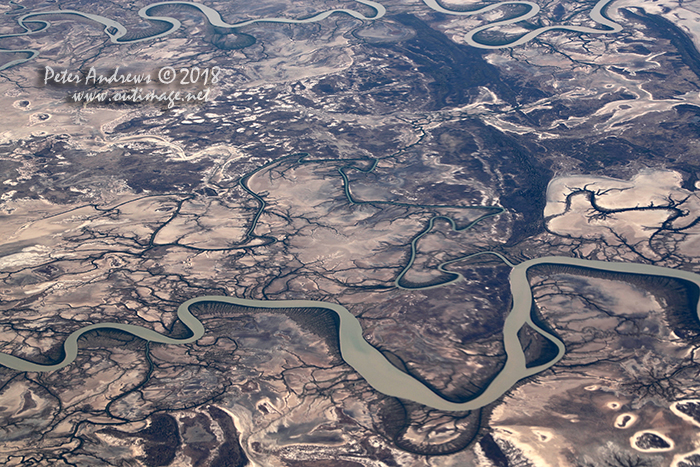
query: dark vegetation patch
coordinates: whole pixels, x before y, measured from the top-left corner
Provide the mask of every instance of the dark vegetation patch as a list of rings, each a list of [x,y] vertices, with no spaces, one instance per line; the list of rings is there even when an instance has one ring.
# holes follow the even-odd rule
[[[431,81],[428,85],[431,94],[432,108],[436,110],[448,106],[454,106],[469,103],[472,97],[479,94],[478,87],[487,85],[502,98],[511,103],[515,102],[514,93],[500,78],[497,68],[487,63],[483,58],[484,52],[469,46],[457,44],[442,33],[430,27],[426,23],[414,16],[406,14],[400,14],[391,18],[416,31],[415,38],[390,47],[393,51],[398,52],[412,60],[418,67],[419,71],[428,77]]]
[[[126,149],[116,148],[103,152],[96,156],[72,147],[58,135],[34,142],[32,154],[22,156],[37,168],[35,176],[30,179],[21,181],[11,189],[18,191],[16,198],[46,199],[52,202],[61,204],[72,203],[78,195],[70,189],[89,190],[105,189],[105,184],[123,180],[137,193],[146,191],[158,193],[181,192],[190,192],[201,184],[202,172],[211,167],[212,162],[207,160],[193,162],[178,160],[171,160],[162,147],[145,143],[141,149]],[[8,171],[16,165],[8,163]],[[5,161],[0,161],[0,169]]]
[[[117,347],[140,351],[144,350],[146,341],[127,332],[117,329],[103,328],[105,329],[97,329],[89,331],[82,335],[78,340],[79,348],[92,348],[107,349]]]
[[[509,464],[507,458],[493,438],[491,434],[487,434],[481,438],[479,444],[483,451],[485,456],[494,464],[494,467],[509,467]]]
[[[546,202],[546,187],[553,175],[551,168],[537,158],[543,149],[522,139],[517,139],[475,119],[463,119],[457,124],[446,123],[432,133],[426,149],[440,154],[440,163],[452,165],[457,178],[465,180],[464,184],[469,185],[469,180],[475,180],[488,187],[494,187],[499,193],[500,204],[509,211],[520,214],[514,217],[513,232],[507,246],[514,246],[529,237],[544,231],[543,213]],[[475,189],[455,188],[440,195],[448,186],[443,184],[424,190],[421,194],[427,200],[439,195],[442,201],[453,205],[463,203],[474,205],[482,201],[483,196]],[[478,151],[478,157],[474,154]]]
[[[546,202],[546,188],[553,175],[552,171],[537,160],[532,150],[521,144],[516,140],[495,129],[485,128],[483,134],[484,142],[492,154],[488,161],[505,174],[501,190],[501,204],[507,209],[521,214],[523,218],[517,218],[513,225],[513,234],[508,242],[508,246],[516,245],[522,241],[543,231],[544,227],[543,213]]]
[[[666,449],[671,447],[669,443],[665,440],[659,436],[654,433],[650,432],[645,432],[640,436],[636,439],[635,444],[638,448],[646,450],[653,449]]]
[[[155,414],[151,416],[151,425],[143,430],[139,431],[137,435],[144,439],[144,449],[146,456],[145,463],[149,466],[164,466],[168,465],[174,460],[180,441],[179,432],[176,420],[171,416],[167,414]]]
[[[650,50],[642,44],[638,43],[634,43],[624,47],[620,47],[616,50],[620,53],[631,53],[646,56],[652,53]]]
[[[655,158],[660,156],[649,149],[633,143],[625,139],[616,137],[609,137],[597,141],[558,139],[547,142],[548,146],[556,152],[562,153],[580,161],[580,170],[584,173],[593,174],[604,173],[609,176],[626,178],[615,172],[617,168],[627,165],[628,162]]]
[[[700,342],[700,319],[697,312],[698,301],[700,297],[700,288],[692,282],[677,278],[629,273],[611,272],[576,266],[565,266],[553,264],[542,264],[528,268],[528,276],[564,273],[625,282],[651,293],[666,304],[664,308],[666,321],[671,330],[679,337],[692,343]],[[538,316],[538,325],[542,324],[545,330],[552,332],[550,327]]]
[[[558,354],[558,348],[554,343],[526,324],[518,332],[518,337],[526,358],[526,368],[531,368],[548,363],[554,359]]]
[[[234,318],[238,316],[261,314],[283,314],[304,329],[316,335],[324,340],[328,346],[331,355],[340,358],[340,344],[338,332],[340,321],[336,313],[331,310],[320,308],[255,308],[213,301],[203,301],[191,306],[191,312],[201,320],[209,318],[226,317]]]
[[[256,41],[255,37],[248,34],[226,30],[222,28],[212,28],[206,35],[204,40],[219,49],[228,51],[242,49],[254,45]]]
[[[676,409],[681,412],[691,417],[696,421],[700,422],[700,404],[696,402],[680,402],[676,404]]]
[[[372,403],[372,412],[378,414],[374,417],[375,423],[375,429],[401,449],[416,454],[429,456],[436,455],[448,455],[464,450],[474,442],[482,425],[482,410],[455,412],[443,412],[410,402],[401,402],[398,398],[384,397]],[[411,427],[418,429],[427,422],[433,421],[439,418],[446,425],[452,426],[452,422],[461,427],[459,435],[447,442],[431,443],[427,441],[419,442],[404,436]]]
[[[208,412],[221,428],[224,434],[225,442],[219,448],[217,456],[210,465],[210,467],[243,467],[248,464],[248,460],[240,444],[239,438],[239,434],[233,422],[228,414],[222,410],[214,406],[210,406]]]
[[[659,15],[647,14],[642,8],[623,8],[619,10],[627,19],[639,21],[646,26],[659,37],[670,40],[671,44],[675,47],[683,62],[691,69],[694,74],[700,78],[700,54],[690,38],[679,28],[676,25]]]
[[[4,179],[13,179],[20,174],[16,170],[21,167],[20,163],[13,160],[0,159],[0,172]],[[9,187],[5,184],[2,191],[6,191]],[[7,149],[4,147],[0,147],[0,151],[4,151]]]
[[[170,414],[161,413],[151,415],[150,420],[150,425],[146,428],[135,433],[127,433],[114,428],[107,428],[100,431],[120,439],[139,438],[143,439],[143,447],[145,452],[144,463],[149,467],[157,467],[169,465],[174,459],[180,444],[180,437],[177,422]]]

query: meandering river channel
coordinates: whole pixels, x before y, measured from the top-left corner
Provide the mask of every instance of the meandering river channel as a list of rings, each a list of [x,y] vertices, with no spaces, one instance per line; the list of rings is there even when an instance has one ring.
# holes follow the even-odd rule
[[[231,23],[224,21],[219,12],[201,3],[175,0],[155,3],[145,6],[138,11],[138,16],[147,21],[165,22],[169,25],[166,29],[143,37],[126,38],[128,31],[126,27],[118,21],[96,14],[74,10],[57,10],[30,12],[17,18],[17,23],[24,32],[0,35],[0,39],[20,37],[45,31],[51,26],[50,22],[42,17],[57,17],[75,16],[90,20],[104,26],[104,32],[113,44],[125,44],[152,40],[164,37],[178,30],[181,26],[181,21],[170,16],[151,16],[152,10],[162,6],[177,6],[197,9],[204,15],[212,26],[229,29],[241,28],[258,23],[274,23],[303,24],[321,21],[335,14],[345,14],[362,21],[373,21],[383,18],[386,14],[386,9],[381,3],[370,0],[354,0],[375,10],[374,16],[367,16],[357,11],[343,8],[327,10],[305,18],[266,17]],[[508,5],[522,5],[528,8],[525,13],[479,26],[465,34],[464,39],[470,46],[483,49],[497,49],[520,46],[549,31],[557,30],[591,34],[606,34],[620,32],[623,26],[607,18],[602,12],[613,0],[599,0],[589,14],[591,19],[603,25],[606,29],[597,29],[583,26],[569,25],[554,25],[539,27],[511,41],[498,44],[489,44],[480,41],[474,36],[484,31],[529,20],[540,14],[540,7],[534,2],[517,0],[494,3],[472,10],[461,11],[444,8],[437,0],[423,0],[424,4],[434,10],[444,14],[463,16],[477,16]],[[0,49],[0,52],[23,54],[27,56],[0,65],[0,71],[29,61],[39,56],[39,51],[34,49]]]
[[[481,395],[466,403],[456,403],[445,400],[419,381],[398,369],[364,339],[360,323],[346,308],[338,304],[306,300],[288,300],[272,301],[243,299],[223,296],[204,296],[191,299],[179,306],[177,316],[191,331],[193,336],[183,339],[174,339],[139,326],[117,323],[102,323],[89,325],[71,333],[64,343],[65,359],[56,365],[40,365],[8,354],[0,353],[0,364],[19,371],[53,371],[67,366],[75,360],[78,350],[77,340],[83,334],[94,329],[115,329],[125,331],[148,341],[166,344],[189,344],[201,338],[206,332],[204,326],[189,310],[190,306],[202,302],[216,302],[267,309],[284,308],[321,308],[334,311],[340,319],[339,338],[342,358],[362,376],[376,390],[387,395],[413,401],[437,409],[449,411],[474,410],[496,401],[518,381],[548,369],[562,358],[565,352],[564,343],[535,324],[531,316],[532,293],[527,278],[527,270],[534,265],[551,264],[582,267],[596,270],[678,278],[700,285],[700,275],[685,271],[641,264],[596,261],[554,256],[538,258],[514,265],[498,253],[484,252],[498,257],[512,267],[509,279],[513,300],[513,307],[506,319],[503,334],[507,359],[504,367]],[[558,347],[558,355],[546,364],[527,368],[526,359],[517,334],[526,323]],[[695,306],[700,317],[700,303]]]
[[[511,18],[492,22],[470,30],[464,37],[465,42],[473,47],[485,49],[496,49],[520,46],[547,32],[557,30],[591,34],[607,34],[620,32],[622,28],[621,24],[616,23],[604,16],[603,11],[613,0],[599,0],[589,14],[590,18],[606,27],[608,29],[597,29],[583,26],[569,25],[554,25],[539,27],[511,41],[500,44],[489,44],[478,41],[474,36],[483,31],[513,24],[531,19],[539,14],[540,8],[536,3],[528,1],[508,1],[491,4],[479,9],[462,11],[450,10],[440,5],[437,0],[423,0],[425,4],[434,10],[444,14],[463,16],[473,16],[489,12],[506,5],[523,5],[529,8],[527,12]]]

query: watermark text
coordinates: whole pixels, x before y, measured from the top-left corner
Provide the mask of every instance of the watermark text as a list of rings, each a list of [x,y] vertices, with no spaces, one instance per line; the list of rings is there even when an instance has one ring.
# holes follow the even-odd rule
[[[168,110],[172,108],[177,104],[184,103],[209,102],[210,89],[208,88],[197,92],[179,91],[174,91],[150,90],[137,87],[129,90],[113,90],[113,89],[101,91],[77,91],[71,94],[70,98],[73,102],[89,104],[112,103],[154,103],[167,105]]]
[[[199,85],[205,86],[219,83],[221,76],[221,68],[217,66],[206,68],[193,67],[176,69],[169,66],[163,67],[156,73],[133,73],[120,71],[119,65],[111,72],[103,73],[97,71],[94,66],[85,71],[72,72],[67,69],[55,69],[49,66],[45,66],[43,74],[43,85],[105,85],[109,86],[130,85],[157,83],[162,84]]]

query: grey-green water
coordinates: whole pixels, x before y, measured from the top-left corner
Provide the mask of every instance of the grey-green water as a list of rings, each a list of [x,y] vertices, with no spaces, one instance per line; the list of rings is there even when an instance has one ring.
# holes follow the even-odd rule
[[[513,307],[506,319],[503,332],[507,358],[505,366],[481,395],[466,403],[454,403],[444,399],[417,380],[398,369],[364,339],[359,321],[344,307],[338,304],[307,300],[288,300],[272,301],[241,299],[233,297],[215,296],[204,296],[191,299],[179,306],[177,316],[192,332],[194,336],[183,339],[173,339],[148,329],[133,325],[117,323],[103,323],[86,326],[72,333],[64,343],[65,359],[56,365],[39,365],[11,355],[0,353],[0,364],[19,371],[54,371],[71,364],[76,359],[78,348],[77,341],[82,334],[95,329],[118,329],[152,342],[167,344],[186,344],[194,342],[205,334],[203,324],[189,312],[189,306],[202,302],[219,302],[242,306],[272,309],[277,308],[322,308],[334,311],[340,319],[339,336],[342,358],[362,376],[373,388],[387,395],[414,401],[433,408],[450,411],[473,410],[484,406],[498,399],[519,380],[548,369],[562,358],[565,351],[564,344],[554,336],[541,329],[532,321],[531,314],[532,295],[526,273],[530,267],[541,264],[552,264],[575,266],[604,271],[660,276],[683,279],[700,285],[700,276],[690,272],[634,263],[615,263],[554,256],[534,259],[515,265],[497,253],[483,253],[495,255],[512,267],[509,279],[513,300]],[[548,363],[530,368],[526,368],[526,359],[517,336],[518,331],[527,324],[558,346],[558,355]]]
[[[386,15],[386,9],[381,3],[370,0],[354,0],[375,10],[375,16],[367,16],[357,11],[343,8],[327,10],[306,18],[299,19],[280,17],[269,17],[229,23],[223,20],[219,12],[201,3],[180,1],[155,2],[140,9],[137,15],[146,20],[153,20],[167,23],[171,26],[164,31],[145,37],[124,40],[128,31],[126,27],[117,21],[95,14],[72,10],[56,10],[32,12],[19,17],[16,22],[25,32],[0,35],[0,39],[23,36],[41,32],[50,27],[50,21],[39,18],[59,15],[63,17],[73,15],[93,21],[104,26],[104,31],[113,44],[124,44],[158,39],[173,33],[181,27],[181,23],[178,19],[168,16],[151,16],[150,11],[156,7],[172,5],[198,9],[207,19],[212,26],[223,28],[241,28],[257,23],[274,23],[303,24],[321,21],[336,13],[345,14],[362,21],[378,20]],[[541,8],[534,2],[517,0],[498,2],[474,10],[460,11],[446,9],[436,0],[423,0],[425,5],[434,10],[444,14],[464,16],[480,15],[507,5],[523,5],[529,8],[527,12],[509,19],[492,22],[475,28],[464,35],[465,42],[473,47],[485,49],[499,49],[522,45],[548,31],[559,30],[590,34],[603,34],[616,33],[622,31],[622,26],[605,17],[602,10],[614,0],[599,0],[589,14],[591,19],[608,29],[599,29],[583,26],[554,25],[540,27],[504,44],[484,44],[473,37],[483,31],[529,20],[539,14]],[[39,51],[32,49],[0,49],[1,52],[26,54],[27,57],[10,61],[0,67],[0,71],[26,62],[39,56]]]
[[[608,29],[598,29],[584,26],[566,25],[555,25],[539,27],[525,34],[510,42],[495,45],[481,43],[473,37],[483,31],[529,20],[538,15],[540,8],[535,2],[517,0],[494,3],[475,10],[461,11],[450,10],[445,8],[436,0],[423,0],[425,4],[434,10],[446,14],[464,16],[480,15],[505,5],[524,5],[530,9],[525,13],[512,18],[493,22],[474,28],[464,35],[465,42],[471,46],[484,49],[497,49],[520,46],[534,39],[544,33],[555,30],[575,32],[589,34],[605,34],[616,33],[622,31],[622,26],[605,17],[602,12],[612,0],[599,0],[591,10],[589,15],[591,19],[604,26]]]

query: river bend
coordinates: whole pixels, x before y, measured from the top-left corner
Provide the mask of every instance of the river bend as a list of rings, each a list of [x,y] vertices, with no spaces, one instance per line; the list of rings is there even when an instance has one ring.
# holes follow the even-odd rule
[[[531,259],[515,266],[499,253],[484,252],[497,256],[512,267],[509,279],[514,306],[506,318],[503,333],[507,359],[505,365],[495,378],[479,396],[467,402],[457,403],[445,400],[418,380],[398,369],[364,339],[360,323],[346,308],[338,304],[307,300],[253,300],[222,296],[204,296],[191,299],[178,306],[177,316],[192,332],[192,337],[181,339],[171,338],[140,326],[118,323],[100,323],[86,326],[70,334],[64,343],[65,357],[62,362],[52,365],[40,365],[8,354],[0,353],[0,364],[15,370],[35,372],[54,371],[69,365],[75,360],[78,350],[78,338],[86,332],[97,329],[115,329],[127,332],[150,342],[168,344],[190,344],[201,338],[206,332],[202,324],[189,310],[190,306],[203,302],[217,302],[241,306],[267,309],[290,308],[320,308],[334,311],[338,315],[340,323],[338,331],[342,358],[352,367],[376,390],[386,395],[409,400],[437,409],[449,411],[474,410],[496,401],[518,381],[546,370],[558,362],[564,356],[565,346],[559,339],[536,325],[531,316],[532,293],[527,278],[527,271],[530,267],[543,264],[574,266],[603,271],[668,277],[682,279],[694,283],[700,287],[700,276],[691,272],[635,263],[606,262],[554,256]],[[526,323],[557,346],[558,352],[555,358],[544,364],[530,368],[526,368],[526,358],[517,335],[519,331]],[[700,302],[696,307],[696,312],[700,314]]]

